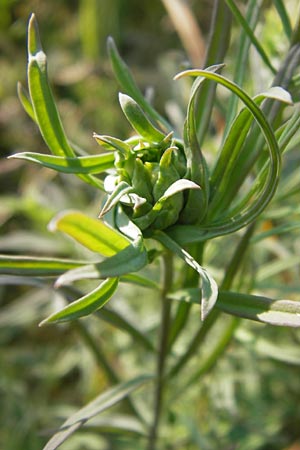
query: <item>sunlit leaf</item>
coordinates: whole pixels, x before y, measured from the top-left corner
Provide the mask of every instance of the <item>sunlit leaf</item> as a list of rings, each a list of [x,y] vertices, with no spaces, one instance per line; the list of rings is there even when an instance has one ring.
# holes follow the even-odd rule
[[[141,136],[148,142],[161,142],[165,138],[165,134],[160,131],[152,124],[136,101],[129,96],[125,94],[119,93],[119,101],[123,112],[131,125],[137,132]]]
[[[67,234],[84,246],[91,250],[104,256],[111,256],[128,246],[131,242],[120,233],[99,220],[91,218],[78,211],[65,211],[56,216],[49,225],[49,230],[54,231],[58,230]]]
[[[50,323],[62,322],[77,319],[90,314],[99,309],[111,298],[115,291],[118,285],[118,278],[112,278],[104,281],[95,289],[84,296],[75,301],[71,303],[61,310],[51,315],[40,323],[40,326]]]

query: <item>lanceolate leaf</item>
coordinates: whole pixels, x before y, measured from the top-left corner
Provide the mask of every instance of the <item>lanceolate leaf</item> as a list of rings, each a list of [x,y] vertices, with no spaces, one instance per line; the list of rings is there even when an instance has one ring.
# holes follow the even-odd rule
[[[59,230],[67,234],[84,246],[91,250],[104,256],[111,256],[129,246],[130,241],[120,233],[99,220],[91,218],[80,212],[76,211],[67,211],[57,215],[50,223],[48,228],[52,231]]]
[[[36,119],[32,104],[28,93],[20,82],[18,82],[17,87],[18,96],[21,103],[24,109],[31,119],[36,122]]]
[[[164,134],[156,128],[154,126],[147,117],[139,105],[129,96],[125,94],[119,93],[119,101],[122,109],[126,117],[131,125],[137,132],[142,137],[149,142],[161,142],[165,138],[165,134]]]
[[[61,310],[53,314],[41,322],[40,326],[50,323],[61,322],[77,319],[90,314],[104,306],[114,293],[118,285],[118,278],[110,278],[101,283],[98,287],[91,292],[75,301],[71,303]]]
[[[47,68],[47,59],[41,45],[37,22],[33,13],[29,21],[28,32],[28,82],[30,97],[35,118],[41,133],[46,143],[53,154],[59,156],[74,157],[75,155],[73,150],[69,143],[64,131],[59,114],[57,110],[51,89],[48,81]],[[98,188],[103,189],[103,185],[101,181],[91,175],[79,175],[83,180]],[[21,100],[25,104],[27,112],[31,114],[28,108],[28,104],[23,96]]]
[[[30,18],[28,30],[28,52],[29,56],[28,69],[28,80],[30,95],[36,119],[39,125],[42,136],[49,147],[54,154],[64,156],[74,156],[74,152],[68,143],[61,122],[53,97],[48,81],[47,72],[47,61],[41,45],[37,23],[34,14]]]
[[[56,285],[59,286],[65,284],[69,284],[77,280],[84,279],[95,279],[111,277],[117,277],[128,274],[132,272],[135,272],[143,268],[148,262],[147,252],[143,244],[142,238],[140,238],[121,251],[109,258],[99,263],[92,264],[81,267],[76,270],[72,270],[67,272],[57,280]]]
[[[167,248],[176,254],[182,259],[191,267],[199,273],[202,282],[201,289],[201,293],[199,292],[199,296],[198,303],[202,298],[201,305],[201,319],[204,320],[210,312],[214,306],[217,300],[218,294],[218,288],[217,284],[210,274],[194,260],[190,254],[183,249],[165,233],[159,231],[154,233],[153,237],[163,244]]]
[[[168,132],[173,131],[169,123],[147,102],[139,89],[136,84],[126,64],[121,58],[115,45],[114,40],[110,37],[108,40],[108,51],[111,61],[114,73],[123,91],[125,92],[133,98],[148,115],[153,121],[155,125],[156,124],[164,130],[162,131]]]
[[[257,321],[273,325],[295,327],[300,327],[300,302],[289,300],[275,300],[262,296],[238,293],[234,292],[221,291],[218,295],[218,299],[216,303],[216,307],[221,310],[232,315]],[[199,304],[201,296],[199,288],[192,288],[169,294],[170,299],[185,301]]]
[[[114,387],[109,389],[97,397],[91,402],[74,414],[62,424],[61,428],[50,440],[42,450],[55,450],[72,434],[79,428],[85,424],[88,420],[92,418],[118,403],[144,384],[152,380],[154,376],[148,375],[141,375],[138,377],[126,382],[121,383]]]
[[[57,156],[28,152],[18,153],[11,156],[10,158],[22,159],[34,162],[48,168],[61,172],[79,174],[92,174],[104,172],[114,166],[114,153],[106,153],[98,155],[75,157],[69,157]]]
[[[0,255],[0,273],[4,274],[26,276],[54,276],[59,275],[70,269],[82,266],[85,262],[69,260],[65,259],[47,258],[23,256]]]

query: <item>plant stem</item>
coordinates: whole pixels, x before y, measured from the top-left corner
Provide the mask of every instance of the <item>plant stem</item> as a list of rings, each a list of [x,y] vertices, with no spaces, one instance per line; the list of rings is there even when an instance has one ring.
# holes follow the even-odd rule
[[[170,252],[166,252],[162,258],[162,279],[161,302],[161,313],[160,334],[158,354],[157,365],[157,371],[156,386],[154,402],[154,416],[152,425],[149,433],[148,450],[155,450],[158,436],[158,431],[161,415],[163,403],[163,397],[165,385],[165,368],[168,351],[168,344],[170,323],[171,301],[166,297],[171,288],[173,276],[173,264],[172,255]]]

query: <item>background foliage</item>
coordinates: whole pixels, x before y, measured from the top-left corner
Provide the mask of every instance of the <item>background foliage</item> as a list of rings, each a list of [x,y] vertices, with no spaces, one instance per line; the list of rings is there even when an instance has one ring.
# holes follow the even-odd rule
[[[51,81],[67,133],[77,143],[92,153],[98,150],[92,136],[93,131],[126,138],[130,131],[117,103],[117,85],[112,75],[105,51],[106,36],[113,35],[123,56],[133,71],[142,90],[153,85],[158,109],[175,108],[168,101],[173,95],[182,109],[175,110],[180,117],[187,99],[187,93],[176,93],[171,77],[186,65],[187,53],[190,59],[198,57],[180,39],[163,3],[159,1],[142,3],[135,0],[109,2],[92,0],[39,2],[5,0],[1,2],[0,37],[1,54],[0,97],[1,154],[0,251],[15,254],[22,253],[82,258],[90,254],[72,242],[47,230],[47,225],[55,213],[67,208],[76,208],[97,216],[101,201],[92,188],[82,186],[75,177],[62,175],[16,160],[6,160],[5,156],[21,151],[47,151],[35,126],[22,110],[16,95],[16,81],[26,81],[26,30],[29,13],[34,11],[38,18],[48,56]],[[1,283],[0,351],[0,395],[2,407],[0,411],[0,447],[7,449],[40,450],[52,432],[48,425],[59,426],[62,420],[101,392],[118,373],[125,378],[139,373],[139,367],[151,368],[154,363],[148,353],[146,358],[136,342],[121,330],[110,325],[109,316],[74,324],[39,329],[36,325],[62,301],[53,290],[40,289],[36,286],[8,286]],[[192,449],[270,449],[297,448],[299,440],[300,395],[299,372],[300,357],[299,344],[300,335],[297,329],[273,328],[260,324],[242,321],[226,354],[200,383],[194,383],[186,395],[181,396],[175,380],[171,382],[170,389],[176,393],[169,421],[181,441],[181,448]],[[299,238],[297,232],[292,230],[281,239],[273,238],[256,247],[255,264],[250,256],[247,261],[244,282],[251,284],[256,275],[256,288],[278,297],[299,298]],[[149,333],[155,334],[158,300],[149,296],[141,288],[123,287],[114,300],[112,308]],[[62,449],[143,448],[143,438],[135,423],[127,438],[120,437],[108,427],[95,421],[85,432],[79,433],[63,445]],[[266,2],[258,33],[262,43],[274,64],[280,60],[287,44],[280,20],[272,2]],[[269,85],[270,74],[253,52],[250,68],[259,67],[244,83],[253,94]],[[212,269],[216,274],[228,262],[230,249],[223,239],[209,249]],[[211,11],[211,1],[189,2],[206,39]],[[211,141],[205,144],[213,149],[223,127],[223,106],[221,100],[214,114]],[[265,231],[274,225],[281,225],[287,210],[278,208],[276,217],[271,215],[263,224]],[[238,27],[233,32],[226,70],[231,73],[237,45]],[[284,168],[286,175],[299,163],[299,147],[295,144],[295,150],[290,153]],[[188,380],[190,371],[197,368],[204,355],[197,355],[180,375]],[[86,346],[90,334],[99,341],[104,356]],[[189,324],[192,335],[200,320],[197,309]],[[183,337],[174,350],[179,353],[187,345],[188,337]],[[298,205],[299,189],[296,183],[291,205]],[[105,369],[105,357],[116,371],[112,374]],[[94,432],[98,427],[105,431],[100,439]],[[290,1],[288,10],[295,11],[297,2]],[[148,274],[156,281],[158,267]]]

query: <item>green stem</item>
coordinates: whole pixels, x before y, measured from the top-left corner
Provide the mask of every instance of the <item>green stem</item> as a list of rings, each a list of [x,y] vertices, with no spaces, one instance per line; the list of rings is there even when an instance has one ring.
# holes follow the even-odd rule
[[[152,425],[149,433],[148,450],[155,450],[158,437],[158,432],[161,416],[163,403],[163,399],[165,387],[165,369],[168,352],[168,345],[171,309],[171,302],[167,297],[167,293],[171,290],[173,275],[173,266],[172,255],[170,252],[166,252],[162,258],[162,280],[161,303],[162,307],[161,312],[160,335],[157,365],[156,388],[154,402],[154,416]]]

